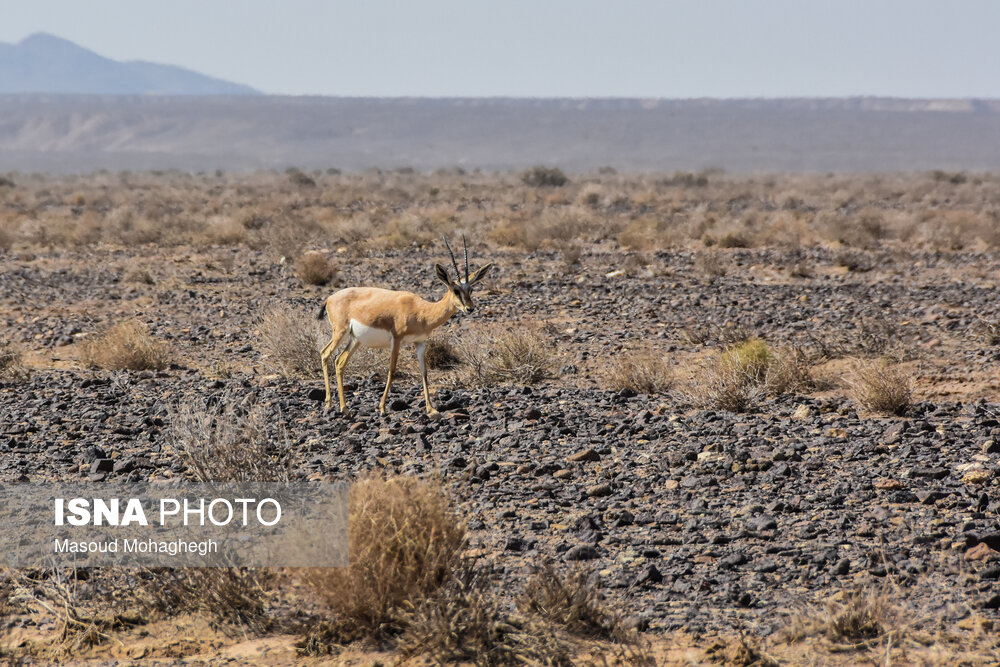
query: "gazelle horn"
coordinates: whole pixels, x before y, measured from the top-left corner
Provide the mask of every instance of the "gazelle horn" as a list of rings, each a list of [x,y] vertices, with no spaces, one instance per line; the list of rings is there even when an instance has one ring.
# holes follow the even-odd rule
[[[442,237],[445,243],[451,258],[456,275],[456,279],[461,280],[461,274],[458,265],[447,238],[443,235]]]
[[[467,282],[469,278],[469,265],[468,250],[465,236],[463,233],[463,242],[465,262],[465,281]]]

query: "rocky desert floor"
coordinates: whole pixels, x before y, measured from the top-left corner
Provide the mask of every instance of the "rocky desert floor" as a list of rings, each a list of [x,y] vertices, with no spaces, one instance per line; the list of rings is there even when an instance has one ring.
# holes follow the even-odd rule
[[[296,479],[353,479],[370,471],[440,478],[469,532],[464,557],[486,565],[503,598],[511,601],[538,565],[597,574],[605,597],[648,642],[651,663],[812,664],[995,664],[1000,596],[1000,301],[1000,249],[993,246],[1000,180],[962,175],[740,178],[720,175],[673,177],[598,175],[555,186],[509,176],[401,173],[255,175],[99,174],[65,180],[13,174],[1,192],[6,243],[0,249],[0,318],[5,344],[19,353],[18,369],[0,383],[0,480],[7,483],[65,480],[146,480],[192,476],[190,462],[178,453],[175,424],[179,406],[253,405],[265,415],[267,436],[290,451],[289,474]],[[435,334],[455,358],[429,372],[439,418],[425,416],[413,352],[407,349],[384,416],[375,411],[384,382],[385,356],[369,356],[348,369],[349,417],[323,410],[322,371],[294,372],[279,364],[264,331],[277,308],[291,314],[306,339],[322,344],[325,324],[313,319],[324,297],[343,286],[373,285],[439,298],[433,264],[451,265],[438,231],[460,247],[465,232],[473,269],[490,261],[496,268],[475,292],[476,312],[456,315]],[[213,633],[187,650],[136,652],[89,647],[78,659],[281,663],[300,659],[286,635]],[[711,391],[712,372],[728,349],[759,337],[777,359],[794,359],[796,382],[773,391],[765,384],[739,412],[725,408]],[[779,639],[850,595],[875,595],[893,610],[896,628],[853,642],[819,637],[809,644]],[[96,368],[87,345],[116,323],[141,321],[168,358],[156,369]],[[908,400],[890,415],[858,400],[859,369],[874,362],[912,389]],[[531,369],[513,364],[505,375],[488,377],[469,368],[480,351],[521,333],[530,337]],[[5,620],[5,655],[43,665],[45,658],[24,649],[54,624],[14,608]],[[359,663],[395,660],[391,648],[354,645],[335,659]],[[332,274],[322,286],[302,272],[305,251],[321,256]],[[631,360],[654,361],[655,387],[635,381]],[[718,649],[746,637],[748,655]],[[599,646],[578,659],[601,664]]]

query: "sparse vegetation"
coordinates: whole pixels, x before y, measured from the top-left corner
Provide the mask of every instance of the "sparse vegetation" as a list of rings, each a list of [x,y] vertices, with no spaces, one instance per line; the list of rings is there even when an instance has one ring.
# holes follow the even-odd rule
[[[185,613],[204,614],[215,622],[233,626],[242,632],[263,633],[274,624],[267,612],[267,602],[274,595],[269,591],[275,574],[266,568],[224,567],[205,568],[162,568],[146,571],[136,595],[149,611],[169,616]]]
[[[537,166],[528,170],[523,173],[521,179],[524,184],[533,187],[561,187],[567,184],[569,180],[561,169]]]
[[[173,447],[180,453],[195,477],[202,482],[275,482],[288,480],[293,454],[285,439],[269,437],[266,427],[270,419],[262,406],[236,407],[239,398],[227,395],[217,409],[204,409],[185,404],[176,407],[170,417],[170,430]]]
[[[513,382],[525,385],[532,385],[552,376],[554,359],[551,346],[537,329],[527,325],[499,333],[482,331],[466,334],[461,341],[460,355],[462,362],[461,382],[472,387],[492,386],[499,383]]]
[[[329,285],[336,275],[336,270],[324,254],[317,252],[309,252],[301,256],[295,263],[296,275],[305,284],[320,286]]]
[[[80,354],[81,361],[88,367],[109,370],[126,370],[135,371],[164,369],[170,361],[171,354],[166,344],[153,337],[147,325],[139,320],[128,320],[112,327],[103,333],[89,338],[82,343]]]
[[[616,390],[629,389],[638,393],[654,394],[665,392],[671,387],[673,379],[671,369],[664,355],[652,350],[639,350],[616,355],[613,360],[609,363],[608,382],[609,387]]]
[[[691,379],[688,396],[695,404],[735,412],[746,412],[756,409],[768,396],[792,392],[807,386],[810,381],[807,359],[801,351],[788,349],[778,354],[760,338],[750,338],[730,346],[704,364]]]
[[[624,628],[653,626],[659,662],[746,664],[999,664],[993,552],[963,547],[995,529],[997,311],[989,297],[998,285],[997,175],[972,173],[859,175],[578,174],[558,187],[525,184],[521,174],[452,169],[427,174],[405,169],[205,174],[130,172],[58,176],[18,173],[1,206],[0,415],[2,481],[85,478],[96,459],[107,479],[279,480],[385,473],[380,499],[362,513],[397,518],[370,520],[350,567],[333,580],[324,572],[245,570],[0,570],[0,613],[5,623],[3,658],[30,662],[142,660],[118,642],[169,660],[251,660],[231,645],[249,636],[277,662],[294,662],[288,634],[310,655],[378,651],[425,662],[611,664],[632,644],[610,644]],[[387,351],[359,349],[346,370],[354,417],[322,413],[319,350],[329,339],[329,324],[315,319],[324,266],[330,283],[407,289],[429,298],[441,291],[429,268],[448,259],[440,234],[474,243],[474,262],[496,262],[471,316],[458,316],[428,343],[438,417],[397,409],[380,418],[372,410],[385,381]],[[870,586],[801,613],[794,640],[754,631],[776,626],[802,591],[826,601],[844,581]],[[405,346],[390,401],[423,406],[412,345]],[[926,542],[911,531],[913,516],[951,516]],[[610,586],[565,569],[578,556],[607,574]],[[909,597],[931,607],[927,627],[911,632]],[[690,605],[658,604],[687,581],[715,583],[690,589]],[[521,565],[555,557],[555,572],[529,580]],[[910,587],[891,600],[867,582],[891,580]],[[930,460],[920,442],[939,437],[971,448],[938,448]],[[100,368],[147,368],[157,373],[78,371],[76,360]],[[676,561],[674,539],[697,545],[697,557]],[[675,619],[705,635],[659,635]],[[868,457],[887,452],[891,463],[873,480]],[[130,333],[86,334],[125,319]],[[468,513],[470,543],[460,543],[461,510]],[[427,483],[437,500],[402,488]],[[193,626],[206,634],[187,643],[178,636]],[[911,421],[885,423],[882,414],[905,414]],[[439,469],[441,478],[397,478]],[[726,627],[753,618],[734,638]]]
[[[429,598],[416,604],[405,618],[406,629],[400,638],[399,647],[404,657],[422,656],[439,664],[469,662],[482,666],[521,664],[571,665],[572,648],[570,642],[549,625],[514,616],[501,605],[490,585],[470,569],[466,574],[455,577]]]
[[[425,354],[425,361],[428,367],[434,369],[449,369],[458,366],[461,362],[461,354],[457,345],[451,337],[445,336],[436,336],[428,339]]]
[[[0,343],[0,382],[19,382],[27,379],[29,373],[23,361],[23,356],[20,347],[11,343]]]
[[[903,616],[886,589],[873,587],[867,590],[856,590],[838,594],[821,606],[800,612],[794,616],[783,634],[786,641],[797,642],[812,636],[819,636],[844,647],[857,650],[873,645],[883,639],[898,644],[902,638],[904,627]]]
[[[310,571],[304,578],[318,596],[329,606],[343,638],[390,632],[402,628],[401,616],[406,606],[430,597],[453,576],[465,538],[465,528],[455,513],[446,491],[436,481],[407,477],[388,477],[372,474],[354,483],[350,491],[350,563],[348,567]]]
[[[269,371],[293,378],[313,378],[321,367],[319,354],[322,344],[328,343],[329,329],[325,323],[319,322],[301,311],[286,307],[276,306],[267,311],[261,318],[257,326],[257,338],[264,356],[263,361]]]
[[[851,392],[854,399],[864,408],[870,411],[896,415],[904,415],[912,401],[912,388],[909,376],[896,365],[885,359],[859,362],[850,381]]]
[[[523,613],[536,615],[553,624],[577,636],[623,641],[629,637],[623,625],[623,617],[609,606],[596,583],[596,575],[582,570],[573,571],[563,578],[549,566],[541,567],[528,581],[519,604]]]

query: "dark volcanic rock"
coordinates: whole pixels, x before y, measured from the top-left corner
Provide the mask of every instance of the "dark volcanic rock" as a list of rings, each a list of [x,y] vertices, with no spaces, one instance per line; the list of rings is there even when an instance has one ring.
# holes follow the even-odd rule
[[[599,553],[595,547],[591,545],[584,544],[570,548],[565,554],[564,558],[568,561],[575,561],[592,560],[599,557]]]

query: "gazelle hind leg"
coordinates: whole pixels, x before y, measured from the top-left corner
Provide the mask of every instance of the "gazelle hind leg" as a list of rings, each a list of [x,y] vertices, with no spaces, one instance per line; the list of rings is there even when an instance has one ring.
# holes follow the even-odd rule
[[[337,384],[340,407],[341,412],[346,414],[347,412],[343,386],[343,371],[347,364],[351,356],[360,343],[352,334],[348,345],[337,358],[335,362],[335,372]]]
[[[379,406],[379,410],[381,414],[385,414],[385,405],[392,383],[395,370],[397,365],[399,349],[400,345],[397,339],[393,338],[390,345],[390,356],[388,374],[386,384]]]
[[[421,378],[427,413],[430,415],[438,414],[438,411],[432,406],[429,394],[427,379],[427,372],[425,356],[427,343],[426,341],[419,343],[416,347],[416,351]]]
[[[330,342],[325,346],[321,352],[321,358],[326,395],[325,402],[325,409],[329,410],[332,405],[332,398],[330,388],[330,382],[328,368],[328,362],[329,358],[340,344],[347,331],[346,329],[335,330],[335,328]]]

